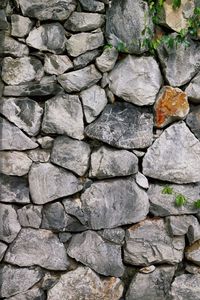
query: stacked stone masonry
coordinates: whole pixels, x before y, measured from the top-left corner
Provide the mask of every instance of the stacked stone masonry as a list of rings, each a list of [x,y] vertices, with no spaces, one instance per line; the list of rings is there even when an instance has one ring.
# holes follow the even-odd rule
[[[0,91],[0,299],[19,300],[200,300],[200,208],[194,205],[196,200],[200,205],[200,40],[192,39],[186,48],[182,43],[171,49],[161,44],[153,57],[141,43],[146,25],[153,29],[147,0],[0,0],[0,66],[1,70]],[[160,25],[173,35],[187,26],[187,19],[191,16],[199,1],[183,0],[180,8],[174,13],[169,0],[164,4],[165,16]],[[177,206],[176,197],[187,199],[185,204]],[[125,43],[125,51],[120,52],[118,45]]]

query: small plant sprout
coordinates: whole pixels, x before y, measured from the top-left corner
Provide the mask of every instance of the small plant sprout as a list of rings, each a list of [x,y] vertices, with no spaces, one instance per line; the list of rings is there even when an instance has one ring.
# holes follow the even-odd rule
[[[175,205],[178,207],[184,206],[186,204],[187,200],[185,196],[181,194],[177,194],[175,198]]]
[[[199,199],[195,201],[194,204],[195,208],[199,209],[200,207],[200,199]]]
[[[166,194],[171,195],[173,194],[173,188],[169,186],[165,186],[162,191],[162,194]]]

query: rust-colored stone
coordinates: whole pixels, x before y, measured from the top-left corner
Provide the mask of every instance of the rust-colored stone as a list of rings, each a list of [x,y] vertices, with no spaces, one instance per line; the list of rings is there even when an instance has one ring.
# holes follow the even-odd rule
[[[187,98],[187,94],[178,88],[174,88],[169,86],[165,86],[160,92],[156,101],[154,109],[155,109],[155,123],[156,127],[161,128],[172,122],[176,120],[180,120],[185,118],[189,112],[189,106]]]

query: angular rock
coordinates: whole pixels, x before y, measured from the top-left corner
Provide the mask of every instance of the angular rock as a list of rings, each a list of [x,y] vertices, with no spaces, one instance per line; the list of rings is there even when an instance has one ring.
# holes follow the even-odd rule
[[[200,225],[196,217],[192,216],[182,215],[184,216],[169,216],[167,219],[171,233],[175,236],[179,236],[187,234],[188,239],[190,244],[191,244],[200,239]]]
[[[198,209],[194,207],[194,202],[199,199],[199,191],[200,185],[199,183],[183,185],[177,184],[172,184],[161,183],[157,184],[150,184],[150,187],[148,191],[149,201],[150,199],[150,212],[155,216],[164,216],[175,215],[194,214],[198,212]],[[175,201],[176,195],[180,195],[184,195],[187,200],[184,206],[179,207],[175,205]],[[171,194],[166,194],[163,192],[166,186],[170,187],[174,193]]]
[[[57,55],[53,54],[51,55],[46,55],[45,58],[44,65],[44,69],[46,73],[51,74],[60,75],[73,68],[73,65],[70,59],[65,55]]]
[[[30,168],[32,164],[32,162],[25,153],[16,151],[0,151],[1,160],[0,167],[0,172],[6,175],[21,176],[26,175],[29,171]]]
[[[196,182],[200,181],[200,175],[199,171],[200,165],[200,143],[191,132],[184,122],[180,122],[173,125],[167,128],[148,150],[143,160],[143,174],[147,176],[161,180],[177,183],[187,183]]]
[[[96,119],[96,118],[102,111],[105,107],[107,103],[107,99],[106,95],[105,90],[100,87],[97,85],[93,85],[93,86],[81,92],[80,95],[81,101],[82,99],[84,113],[87,123],[90,123]]]
[[[21,226],[24,227],[40,228],[40,227],[42,220],[42,208],[43,207],[30,204],[28,205],[22,207],[22,208],[17,210],[17,213],[19,221]]]
[[[126,176],[137,173],[138,169],[138,158],[132,153],[128,151],[124,150],[117,150],[107,147],[103,146],[96,151],[92,153],[91,158],[91,163],[90,176],[93,177],[97,177],[98,179],[105,178],[121,176]]]
[[[26,291],[38,282],[43,276],[43,272],[38,268],[30,268],[32,269],[24,268],[19,268],[12,266],[7,265],[4,265],[0,266],[0,275],[1,279],[0,286],[0,297],[6,297],[6,298],[20,293]]]
[[[71,172],[64,170],[49,163],[33,163],[33,164],[29,173],[29,182],[30,192],[33,203],[38,204],[44,204],[52,201],[59,198],[70,195],[74,194],[82,189],[82,187],[79,181]]]
[[[169,294],[171,286],[171,282],[172,282],[175,271],[175,267],[173,266],[160,266],[162,267],[157,267],[154,272],[147,274],[143,274],[138,272],[134,278],[132,280],[128,290],[126,294],[126,300],[136,300],[134,299],[141,300],[168,300],[169,298]]]
[[[141,266],[148,266],[152,264],[163,264],[165,263],[173,265],[182,261],[183,257],[183,253],[185,245],[185,241],[184,236],[172,237],[169,231],[167,226],[162,219],[154,218],[156,219],[147,219],[131,227],[126,231],[124,253],[124,261],[132,265]]]
[[[52,148],[54,139],[52,137],[48,136],[44,136],[44,137],[39,138],[37,141],[41,147],[43,149],[47,149],[47,150]]]
[[[10,176],[2,174],[0,174],[0,182],[1,190],[0,188],[1,193],[0,197],[0,201],[7,203],[16,203],[23,204],[30,203],[29,193],[28,184],[27,180],[25,178],[21,178],[16,176]]]
[[[35,288],[31,289],[23,293],[21,293],[9,298],[9,300],[45,300],[46,298],[43,290],[38,288]]]
[[[162,66],[165,77],[168,84],[174,87],[178,87],[183,85],[189,82],[199,70],[200,64],[200,45],[191,40],[189,42],[189,46],[185,47],[184,43],[178,43],[172,48],[167,47],[164,43],[160,46],[157,50],[160,62]],[[169,37],[175,38],[176,34],[173,34]]]
[[[83,119],[83,115],[81,103],[78,96],[74,95],[62,94],[63,95],[58,95],[51,99],[45,102],[45,109],[42,126],[42,131],[48,134],[49,133],[65,134],[71,137],[79,140],[83,139],[84,128]]]
[[[200,266],[195,265],[187,262],[186,265],[185,269],[188,273],[193,274],[199,274],[200,272]]]
[[[200,139],[200,106],[195,106],[191,108],[191,110],[186,119],[186,122],[188,126],[193,133],[197,138],[199,141]]]
[[[65,232],[60,232],[59,235],[59,239],[62,243],[66,243],[67,242],[71,239],[72,235],[71,233]]]
[[[21,58],[19,57],[27,56],[29,53],[29,49],[26,44],[21,43],[13,38],[8,36],[1,32],[0,35],[0,45],[4,45],[0,47],[0,55],[8,55]]]
[[[94,30],[101,27],[103,25],[105,18],[103,15],[95,13],[75,12],[73,12],[69,18],[67,20],[64,25],[65,29],[66,29],[73,32],[82,32]]]
[[[149,110],[145,108],[142,109],[131,104],[122,102],[122,103],[111,104],[106,106],[100,117],[93,123],[87,126],[85,131],[86,135],[90,137],[104,142],[115,147],[128,149],[139,148],[145,148],[151,145],[153,136],[153,117]]]
[[[185,256],[187,260],[191,261],[195,264],[199,266],[200,266],[200,240],[198,240],[190,246],[187,247],[185,251]]]
[[[19,232],[21,228],[17,218],[17,214],[14,208],[10,205],[0,203],[0,229],[1,227],[0,234],[0,240],[6,242],[6,243],[10,243],[15,239]]]
[[[70,56],[75,57],[76,57],[88,51],[96,49],[104,45],[104,36],[102,32],[100,31],[88,33],[80,33],[72,35],[67,41],[66,44],[66,48]]]
[[[181,120],[185,118],[189,112],[189,106],[187,98],[187,94],[180,89],[179,88],[175,88],[168,86],[164,86],[161,90],[158,96],[154,107],[155,113],[155,123],[156,127],[161,128],[177,120]]]
[[[0,243],[0,263],[1,261],[2,260],[5,253],[7,249],[7,245],[1,242]]]
[[[123,4],[120,0],[116,0],[111,2],[111,6],[107,13],[106,33],[108,42],[112,44],[113,46],[118,47],[119,43],[125,45],[126,51],[130,53],[140,54],[146,51],[146,47],[142,46],[143,40],[147,37],[146,28],[152,29],[151,19],[149,14],[148,5],[145,1],[137,0],[134,1],[130,0],[124,1]]]
[[[74,69],[78,69],[83,68],[89,64],[90,63],[94,61],[96,57],[100,55],[102,51],[99,49],[94,49],[96,50],[92,50],[82,54],[74,59],[73,61],[74,67]]]
[[[58,76],[58,81],[64,89],[65,91],[70,93],[73,92],[78,92],[84,89],[88,88],[96,83],[100,80],[102,76],[99,72],[95,67],[94,65],[91,65],[79,70],[74,71]]]
[[[62,300],[66,299],[66,295],[68,295],[69,299],[80,299],[84,296],[85,299],[90,300],[98,299],[111,300],[115,300],[120,299],[123,293],[123,285],[120,279],[112,277],[105,278],[101,278],[93,271],[90,268],[86,267],[79,266],[76,270],[65,273],[67,274],[62,274],[59,281],[53,288],[48,291],[48,295],[47,300]]]
[[[43,109],[34,101],[28,98],[1,98],[0,103],[0,113],[4,115],[6,118],[28,134],[32,136],[36,135],[39,133],[43,111]]]
[[[138,187],[133,178],[126,179],[117,179],[113,180],[101,181],[94,183],[82,194],[81,199],[81,207],[86,224],[88,224],[89,228],[96,230],[106,228],[113,228],[119,226],[138,222],[144,219],[148,213],[149,209],[149,204],[147,195],[145,191]]]
[[[141,187],[145,189],[148,189],[149,187],[148,179],[141,173],[139,171],[135,176],[136,183]]]
[[[200,285],[200,274],[193,275],[191,274],[183,274],[175,278],[174,282],[172,284],[172,288],[171,293],[172,299],[182,299],[193,300],[197,300],[199,299]]]
[[[50,158],[50,151],[46,149],[42,149],[38,148],[39,149],[35,149],[33,150],[27,151],[27,154],[30,159],[35,162],[48,162]]]
[[[63,243],[62,245],[59,240],[57,236],[50,231],[42,229],[22,228],[18,236],[6,253],[5,260],[6,262],[17,265],[21,267],[28,266],[38,265],[46,269],[53,270],[58,270],[62,271],[68,269],[68,261]]]
[[[74,140],[70,138],[62,136],[63,137],[58,137],[55,139],[51,154],[51,162],[76,173],[77,175],[82,176],[85,174],[89,166],[89,162],[91,150],[89,145],[87,143],[80,141]]]
[[[81,0],[78,2],[80,2],[82,6],[85,11],[94,12],[99,12],[101,13],[105,11],[105,5],[101,2],[97,0]]]
[[[67,252],[69,256],[74,258],[78,261],[91,268],[98,273],[102,275],[119,277],[123,275],[124,269],[121,256],[121,247],[108,242],[103,240],[96,232],[92,231],[87,231],[73,236],[67,249]]]
[[[19,37],[23,37],[27,36],[33,27],[34,26],[34,22],[28,18],[26,17],[21,16],[16,14],[12,14],[14,15],[11,15],[11,35],[14,36]]]
[[[63,26],[59,23],[53,23],[49,24],[45,24],[39,27],[32,30],[29,34],[27,39],[26,40],[27,45],[36,49],[38,49],[41,51],[50,51],[48,52],[59,54],[64,52],[65,44],[65,32]]]
[[[14,59],[10,57],[7,57],[3,59],[2,70],[2,77],[3,81],[9,85],[15,85],[22,84],[27,82],[32,81],[35,79],[40,80],[43,75],[43,70],[42,63],[38,59],[31,57],[26,57],[18,58]]]
[[[190,82],[188,86],[185,91],[187,93],[189,100],[195,103],[200,103],[200,71]]]
[[[98,68],[101,72],[107,72],[113,69],[114,66],[117,60],[118,56],[118,51],[113,47],[108,47],[103,51],[102,55],[97,58],[96,60],[96,64]]]
[[[59,20],[61,21],[67,19],[74,10],[75,10],[76,6],[76,1],[74,0],[50,0],[52,1],[46,0],[41,1],[39,0],[31,0],[33,1],[25,0],[19,0],[19,2],[23,15],[43,21],[44,20]]]
[[[114,94],[128,102],[141,106],[153,104],[155,102],[157,93],[158,93],[162,83],[162,76],[157,63],[153,57],[136,57],[128,55],[127,57],[119,62],[111,72],[109,75],[109,88]]]
[[[113,243],[122,245],[124,241],[125,234],[125,230],[121,228],[114,228],[112,229],[105,229],[101,231],[98,231],[98,234],[105,240],[109,241]]]

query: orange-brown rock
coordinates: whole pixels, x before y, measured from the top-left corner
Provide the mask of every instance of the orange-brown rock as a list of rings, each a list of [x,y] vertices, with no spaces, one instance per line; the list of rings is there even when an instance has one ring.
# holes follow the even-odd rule
[[[161,128],[172,122],[176,120],[180,120],[185,118],[189,112],[189,106],[187,98],[187,94],[178,88],[174,88],[169,86],[164,86],[166,87],[163,87],[158,96],[154,107],[155,113],[155,123],[156,127]]]

